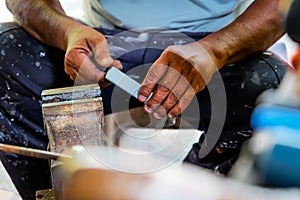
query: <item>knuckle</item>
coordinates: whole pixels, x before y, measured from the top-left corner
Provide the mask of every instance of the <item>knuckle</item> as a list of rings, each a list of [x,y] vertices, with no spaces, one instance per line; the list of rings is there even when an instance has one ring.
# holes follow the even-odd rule
[[[153,103],[158,105],[163,101],[164,97],[164,96],[157,95],[159,94],[157,93],[154,95],[153,95],[151,99],[150,99],[152,103],[153,101]]]
[[[165,89],[162,90],[171,90],[173,86],[170,80],[163,80],[162,82],[161,80],[160,87]]]
[[[168,97],[168,103],[172,105],[174,105],[178,100],[177,96],[173,93],[170,93]]]
[[[142,85],[140,89],[139,93],[143,95],[149,95],[150,94],[152,90],[150,89],[150,85],[145,84],[147,85]]]
[[[176,106],[168,113],[175,117],[179,115],[180,115],[181,111],[180,106]]]
[[[152,97],[147,103],[147,106],[151,107],[155,107],[159,105],[158,101],[156,100]]]
[[[72,62],[72,61],[75,56],[75,52],[71,50],[72,51],[68,51],[65,56],[65,62]]]
[[[157,71],[151,70],[150,70],[147,75],[147,78],[148,82],[153,83],[151,82],[155,82],[159,79],[159,75]]]
[[[177,48],[175,45],[171,45],[167,47],[166,50],[168,52],[176,52]]]
[[[196,93],[200,92],[201,91],[205,88],[206,84],[204,83],[202,79],[192,84],[192,87]]]
[[[157,89],[157,95],[160,96],[166,96],[166,93],[167,95],[170,91],[168,88],[162,85],[159,85]]]
[[[188,59],[189,64],[194,67],[192,68],[194,73],[199,73],[199,72],[195,67],[199,62],[198,56],[196,55],[192,55],[194,56],[190,56]]]

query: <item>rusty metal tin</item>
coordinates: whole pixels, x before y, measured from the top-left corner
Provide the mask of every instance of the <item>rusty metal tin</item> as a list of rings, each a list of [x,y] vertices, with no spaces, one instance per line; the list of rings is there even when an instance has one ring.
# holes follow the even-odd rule
[[[77,86],[45,90],[42,93],[42,109],[44,124],[44,126],[49,138],[49,142],[50,150],[53,152],[61,153],[75,145],[99,145],[101,142],[101,138],[103,129],[104,117],[100,86],[96,84]]]

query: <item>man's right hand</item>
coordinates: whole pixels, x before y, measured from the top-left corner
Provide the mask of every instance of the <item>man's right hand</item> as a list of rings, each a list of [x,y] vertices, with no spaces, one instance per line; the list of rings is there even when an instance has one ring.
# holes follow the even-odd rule
[[[80,84],[99,83],[102,88],[109,84],[104,78],[105,73],[97,68],[97,66],[108,67],[114,66],[122,70],[122,66],[120,62],[112,59],[109,53],[107,42],[105,38],[102,34],[91,28],[80,23],[72,18],[67,16],[58,0],[27,0],[21,2],[17,0],[6,0],[6,4],[8,8],[14,15],[15,21],[34,37],[45,44],[59,48],[66,51],[65,62],[65,70],[75,82]]]
[[[71,79],[78,83],[82,84],[95,83],[99,83],[102,89],[110,83],[104,79],[105,72],[96,67],[99,66],[107,68],[113,66],[119,69],[123,69],[121,63],[117,60],[112,59],[109,52],[106,38],[102,34],[95,30],[89,27],[82,25],[70,28],[66,33],[67,48],[66,52],[65,61],[65,72],[70,75]]]

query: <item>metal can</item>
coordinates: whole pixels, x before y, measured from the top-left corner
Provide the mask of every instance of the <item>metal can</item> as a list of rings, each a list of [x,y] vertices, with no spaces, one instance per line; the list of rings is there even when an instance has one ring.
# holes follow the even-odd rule
[[[103,128],[104,120],[103,107],[100,88],[98,84],[94,84],[90,85],[86,85],[44,90],[42,93],[42,109],[44,124],[44,126],[49,138],[49,146],[51,151],[59,153],[63,152],[71,147],[75,145],[98,145],[101,143],[101,139]]]

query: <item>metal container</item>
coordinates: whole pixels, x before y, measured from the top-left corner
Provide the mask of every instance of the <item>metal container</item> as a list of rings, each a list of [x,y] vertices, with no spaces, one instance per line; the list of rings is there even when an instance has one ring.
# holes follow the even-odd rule
[[[50,150],[53,152],[61,153],[75,145],[99,145],[101,142],[101,134],[102,136],[104,114],[103,113],[103,107],[100,88],[98,84],[93,84],[91,85],[76,86],[70,87],[45,90],[42,93],[42,109],[44,124],[44,126],[49,138],[49,142]]]

